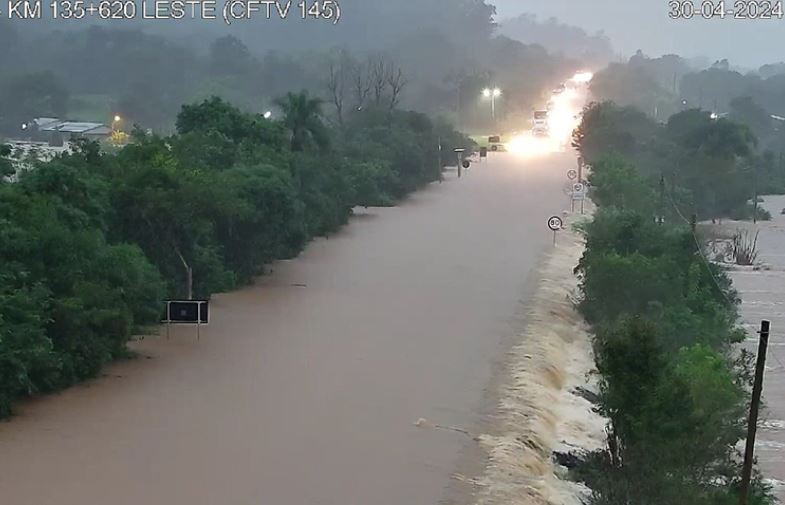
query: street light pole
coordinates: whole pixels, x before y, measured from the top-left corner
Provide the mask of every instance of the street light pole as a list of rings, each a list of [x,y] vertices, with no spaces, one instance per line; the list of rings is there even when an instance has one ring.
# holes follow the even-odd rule
[[[490,98],[491,102],[492,119],[495,127],[496,121],[495,102],[497,98],[501,96],[501,91],[498,87],[491,89],[486,87],[483,91],[483,96],[486,98]]]

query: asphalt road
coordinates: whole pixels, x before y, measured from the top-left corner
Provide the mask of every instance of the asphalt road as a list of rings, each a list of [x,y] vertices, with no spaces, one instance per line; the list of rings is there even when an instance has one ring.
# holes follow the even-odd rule
[[[495,366],[520,326],[538,260],[553,240],[545,221],[565,208],[564,173],[575,164],[570,153],[525,161],[499,153],[490,162],[475,166],[459,180],[449,172],[444,183],[430,185],[397,208],[362,211],[340,234],[313,242],[299,258],[274,265],[274,272],[251,287],[213,298],[211,325],[202,329],[199,342],[193,327],[176,327],[170,338],[148,338],[135,346],[142,358],[110,367],[101,380],[22,405],[13,421],[0,424],[0,497],[7,505],[435,505],[455,490],[451,475],[466,463],[472,441],[460,433],[414,426],[419,418],[473,430],[482,424]]]

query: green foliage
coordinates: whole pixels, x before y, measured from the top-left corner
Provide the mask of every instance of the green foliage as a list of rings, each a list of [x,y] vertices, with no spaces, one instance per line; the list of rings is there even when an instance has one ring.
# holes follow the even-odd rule
[[[683,225],[657,224],[651,218],[651,187],[646,185],[631,164],[616,156],[599,157],[591,177],[593,196],[600,207],[592,221],[581,227],[586,236],[586,249],[577,269],[583,296],[579,308],[595,330],[594,345],[600,388],[598,408],[610,421],[607,450],[593,453],[577,474],[593,491],[590,503],[600,505],[689,503],[710,505],[736,503],[740,461],[736,446],[743,437],[750,376],[749,360],[739,358],[733,346],[744,338],[744,332],[736,327],[738,299],[727,276],[702,258],[691,229]],[[691,112],[673,119],[668,130],[689,133],[708,127],[713,133],[700,136],[690,148],[698,151],[728,133],[726,125],[704,122],[702,116]],[[757,477],[753,487],[753,503],[769,503],[768,491]],[[741,130],[741,143],[722,146],[734,157],[733,150],[748,145]],[[641,194],[643,202],[633,202],[632,195]]]
[[[755,140],[747,127],[725,120],[714,120],[702,111],[689,110],[673,115],[664,127],[649,122],[632,110],[606,103],[590,106],[574,142],[591,163],[591,196],[600,207],[591,222],[582,226],[587,247],[577,269],[583,296],[579,308],[595,330],[594,345],[600,384],[599,409],[609,418],[608,449],[592,454],[577,474],[593,491],[590,503],[600,505],[689,503],[711,505],[736,503],[741,460],[736,448],[743,435],[750,380],[750,361],[739,356],[733,345],[743,340],[744,332],[736,326],[738,298],[727,275],[704,259],[692,231],[680,220],[681,216],[657,207],[691,205],[696,212],[713,217],[732,214],[748,207],[750,188],[746,180],[772,165],[772,157],[752,157]],[[769,492],[756,476],[750,502],[770,503]],[[654,215],[665,215],[667,224],[655,223]]]
[[[672,115],[665,125],[657,124],[634,108],[622,107],[607,102],[591,105],[585,112],[582,123],[574,135],[574,144],[590,164],[598,169],[596,188],[606,187],[607,195],[595,188],[594,194],[609,203],[608,198],[626,198],[625,207],[634,204],[639,212],[661,214],[671,220],[695,213],[700,219],[745,215],[744,209],[754,193],[757,179],[763,186],[765,179],[749,172],[765,167],[770,174],[776,171],[772,154],[763,163],[754,154],[756,139],[745,125],[725,119],[712,119],[709,113],[694,108]],[[633,190],[640,192],[643,198],[639,201],[628,198]],[[616,155],[612,164],[607,158],[610,153]]]
[[[623,158],[616,156],[610,156],[599,160],[592,165],[592,170],[588,179],[590,183],[590,196],[595,203],[601,206],[613,206],[618,208],[635,210],[644,215],[653,214],[655,206],[655,195],[650,185],[641,177],[636,169]]]
[[[328,134],[321,120],[322,112],[322,99],[310,97],[305,90],[298,93],[289,93],[284,97],[277,99],[276,103],[284,114],[283,124],[289,130],[291,137],[290,144],[292,152],[299,152],[304,150],[310,145],[315,145],[321,148],[325,148],[329,142]]]
[[[216,97],[183,107],[177,121],[178,134],[163,138],[134,130],[133,143],[114,153],[102,153],[96,143],[77,141],[71,153],[37,164],[12,184],[0,184],[0,261],[5,265],[0,275],[0,418],[8,414],[15,398],[56,390],[97,374],[103,364],[126,354],[125,343],[140,326],[157,322],[163,297],[185,297],[192,274],[194,296],[205,297],[250,281],[274,260],[296,256],[311,238],[336,232],[349,219],[354,206],[391,205],[412,190],[441,176],[436,149],[438,137],[469,143],[445,124],[434,124],[424,115],[399,111],[382,114],[359,112],[345,131],[328,131],[319,116],[319,102],[301,94],[286,97],[290,115],[278,122],[245,112]],[[0,170],[10,171],[7,148],[0,151]]]

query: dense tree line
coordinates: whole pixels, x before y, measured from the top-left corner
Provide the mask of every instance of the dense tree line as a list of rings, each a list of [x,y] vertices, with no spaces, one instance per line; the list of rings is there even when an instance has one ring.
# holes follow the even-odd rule
[[[611,101],[623,106],[634,106],[658,121],[665,122],[671,115],[684,110],[699,109],[746,124],[758,139],[756,150],[762,156],[775,156],[779,158],[785,150],[785,104],[782,91],[785,80],[785,65],[781,63],[761,66],[757,71],[743,71],[733,68],[727,60],[716,61],[713,65],[702,68],[676,55],[667,55],[657,58],[648,58],[639,51],[625,63],[613,63],[597,74],[590,88],[596,100]]]
[[[593,164],[589,180],[593,198],[599,208],[592,221],[582,226],[587,246],[577,269],[582,295],[580,310],[593,329],[593,342],[599,379],[598,409],[609,419],[606,449],[590,454],[576,474],[593,490],[590,503],[598,505],[648,504],[667,505],[678,503],[714,505],[739,503],[738,489],[742,461],[736,445],[743,439],[751,382],[751,357],[734,346],[745,338],[737,323],[737,295],[724,271],[705,260],[689,223],[684,223],[668,193],[668,218],[662,223],[663,192],[676,192],[687,201],[705,201],[698,184],[712,188],[712,170],[733,170],[723,164],[748,152],[750,139],[747,129],[729,122],[714,122],[693,110],[672,117],[667,126],[654,125],[640,111],[603,104],[590,107],[576,137],[576,147]],[[675,188],[652,183],[653,162],[639,152],[671,137],[667,150],[677,149],[681,165]],[[749,504],[772,503],[760,476],[756,476]]]
[[[505,92],[498,109],[499,116],[529,119],[532,109],[544,106],[541,92],[572,73],[578,64],[550,54],[540,45],[526,44],[495,34],[494,7],[481,0],[433,0],[403,2],[353,1],[339,29],[314,20],[300,22],[294,19],[216,29],[216,23],[196,22],[115,23],[91,25],[82,22],[60,23],[46,30],[47,20],[22,25],[5,19],[0,23],[0,54],[6,70],[0,78],[0,136],[16,138],[21,122],[47,115],[105,122],[118,113],[123,119],[122,127],[129,131],[133,124],[165,132],[172,132],[179,105],[216,95],[245,109],[263,112],[274,108],[273,99],[292,89],[303,89],[332,103],[334,92],[329,83],[336,52],[343,53],[355,68],[380,59],[405,75],[406,89],[396,97],[398,105],[446,118],[465,127],[486,128],[491,125],[490,108],[479,99],[483,87],[500,86]]]
[[[726,217],[745,219],[752,216],[753,208],[751,202],[755,195],[785,191],[785,168],[780,159],[770,154],[759,155],[756,150],[757,139],[748,126],[727,118],[714,118],[707,112],[695,109],[686,110],[673,115],[663,124],[655,121],[641,111],[631,106],[621,107],[609,102],[590,105],[585,111],[583,122],[574,133],[574,141],[587,161],[596,167],[625,171],[624,162],[630,162],[635,168],[635,178],[622,182],[627,186],[640,179],[641,185],[656,188],[660,214],[671,220],[678,217],[669,201],[674,201],[682,213],[688,217],[694,214],[700,219],[719,219]],[[597,170],[595,177],[602,178],[605,170]],[[597,198],[603,199],[603,190],[597,188]],[[759,218],[767,218],[765,212],[758,208]],[[628,194],[631,205],[635,198],[635,194]],[[621,183],[619,179],[612,178],[610,184]],[[609,154],[618,154],[621,158],[609,158]],[[609,189],[609,193],[614,194],[618,188]]]
[[[140,327],[157,322],[164,296],[183,297],[189,290],[201,297],[248,282],[274,260],[296,256],[311,238],[336,232],[348,219],[354,206],[390,205],[421,185],[440,178],[438,146],[469,146],[469,139],[417,112],[369,108],[348,114],[343,129],[330,128],[323,123],[321,102],[304,93],[286,95],[280,103],[286,115],[278,121],[242,111],[217,97],[183,107],[177,118],[177,133],[166,138],[134,131],[134,142],[115,153],[102,152],[97,144],[80,141],[71,152],[23,171],[14,184],[0,177],[0,318],[0,417],[8,415],[14,398],[56,390],[97,374],[103,364],[126,354],[125,343]],[[5,147],[0,153],[0,172],[9,175],[16,164]]]

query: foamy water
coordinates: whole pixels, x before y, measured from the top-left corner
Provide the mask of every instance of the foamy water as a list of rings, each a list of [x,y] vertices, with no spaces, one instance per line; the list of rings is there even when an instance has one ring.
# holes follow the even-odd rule
[[[488,463],[482,476],[475,482],[478,488],[475,504],[480,505],[535,505],[539,504],[564,505],[579,505],[588,491],[585,487],[561,478],[566,472],[552,461],[553,451],[597,450],[603,447],[605,420],[593,411],[590,402],[574,393],[576,387],[594,388],[588,380],[594,365],[589,336],[580,316],[575,311],[571,299],[577,287],[572,271],[583,250],[583,244],[576,234],[565,231],[560,234],[558,247],[553,250],[544,263],[539,284],[527,317],[527,325],[517,344],[510,352],[494,423],[488,433],[478,437],[488,456]]]

